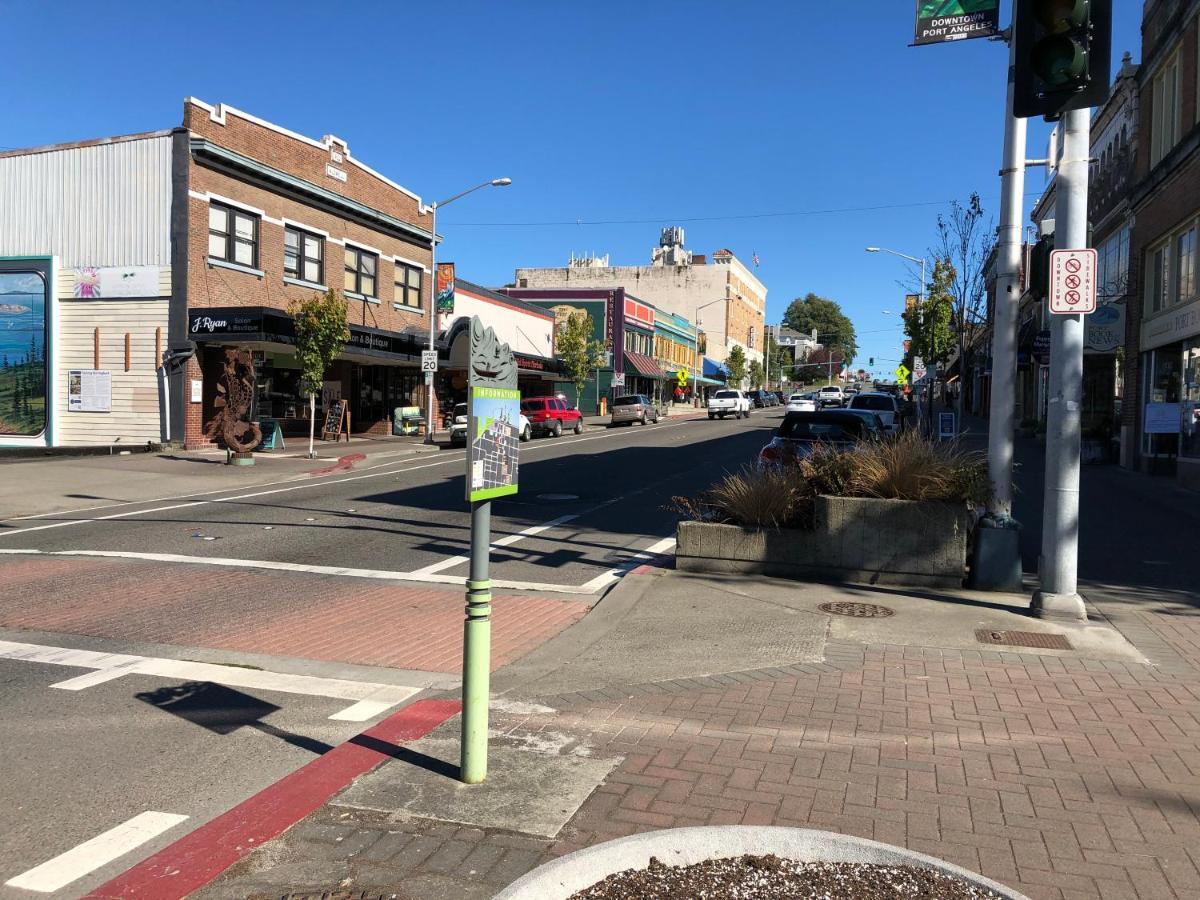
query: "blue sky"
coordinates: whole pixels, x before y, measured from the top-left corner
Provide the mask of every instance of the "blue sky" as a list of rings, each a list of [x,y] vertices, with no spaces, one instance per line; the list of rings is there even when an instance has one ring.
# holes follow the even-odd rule
[[[989,213],[996,212],[1006,50],[986,40],[910,49],[915,4],[906,0],[662,4],[544,0],[424,3],[202,2],[0,2],[6,29],[0,147],[21,147],[178,125],[184,95],[224,102],[313,137],[332,132],[347,140],[355,156],[431,201],[488,178],[509,176],[514,186],[479,192],[443,210],[438,227],[447,237],[439,256],[457,261],[462,277],[492,286],[509,282],[516,266],[562,265],[572,252],[609,253],[614,264],[645,263],[663,225],[683,224],[690,248],[701,253],[727,246],[746,261],[757,251],[768,294],[768,321],[778,321],[790,299],[812,291],[840,301],[860,333],[860,363],[898,356],[899,322],[880,311],[899,308],[903,261],[862,251],[869,243],[919,255],[932,243],[935,217],[948,201],[978,190]],[[1126,48],[1140,59],[1140,1],[1115,0],[1114,62]],[[1044,157],[1046,126],[1038,119],[1030,128],[1029,157]],[[1044,186],[1043,170],[1030,170],[1025,189],[1034,194]]]

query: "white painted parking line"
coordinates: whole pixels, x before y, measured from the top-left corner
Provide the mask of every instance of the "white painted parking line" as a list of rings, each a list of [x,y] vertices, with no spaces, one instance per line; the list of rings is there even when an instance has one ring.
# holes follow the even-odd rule
[[[5,886],[43,893],[53,893],[152,840],[187,819],[187,815],[148,811],[139,814],[107,831],[5,882]]]
[[[570,514],[559,517],[541,525],[531,527],[491,542],[491,548],[510,546],[525,538],[533,536],[578,518],[580,514]],[[433,574],[449,568],[469,562],[469,556],[453,556],[409,573],[414,576],[420,576]]]
[[[92,669],[97,670],[50,686],[66,690],[81,690],[106,681],[132,674],[217,683],[221,685],[354,701],[352,705],[329,717],[340,721],[364,721],[402,702],[417,693],[421,688],[283,673],[183,660],[107,653],[16,642],[0,641],[0,658]]]

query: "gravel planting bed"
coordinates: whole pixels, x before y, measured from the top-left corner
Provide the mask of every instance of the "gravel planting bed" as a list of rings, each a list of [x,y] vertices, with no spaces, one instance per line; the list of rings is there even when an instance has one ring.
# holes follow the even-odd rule
[[[683,898],[717,898],[733,900],[900,900],[904,898],[926,898],[940,900],[1001,900],[1001,895],[940,872],[922,867],[839,862],[796,862],[769,855],[761,856],[746,855],[730,859],[715,859],[684,866],[669,866],[652,857],[648,868],[624,870],[572,895],[570,900],[679,900]]]

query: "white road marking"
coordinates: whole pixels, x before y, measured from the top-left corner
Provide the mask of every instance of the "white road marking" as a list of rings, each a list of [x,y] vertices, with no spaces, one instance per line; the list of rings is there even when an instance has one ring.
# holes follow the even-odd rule
[[[44,893],[52,893],[145,844],[187,819],[187,815],[146,811],[5,882],[6,886]]]
[[[538,526],[534,526],[491,542],[491,548],[509,546],[527,537],[533,536],[578,518],[580,514],[568,514],[557,518]],[[469,556],[454,556],[414,571],[409,574],[416,576],[430,575],[455,566],[469,562]]]
[[[0,640],[0,658],[92,669],[97,671],[50,685],[63,690],[80,690],[105,681],[131,674],[148,675],[172,679],[213,682],[229,686],[355,701],[351,706],[328,718],[346,721],[364,721],[416,694],[421,688],[282,673],[191,661],[81,650]]]
[[[167,506],[135,510],[99,517],[76,519],[37,526],[13,529],[0,533],[0,539],[42,530],[80,525],[128,517],[146,515],[194,506],[230,502],[315,487],[327,486],[389,475],[398,475],[429,468],[463,462],[464,456],[460,451],[446,451],[454,454],[453,458],[444,458],[434,462],[411,467],[379,472],[371,471],[336,479],[320,478],[267,482],[256,487],[283,484],[287,486],[266,491],[261,491]],[[607,433],[588,437],[573,437],[566,439],[570,444],[613,438],[615,434]],[[655,432],[666,428],[689,423],[697,419],[686,419],[676,422],[663,424]],[[528,448],[521,452],[528,453],[550,448],[556,445],[548,443]],[[186,497],[205,496],[213,491],[164,499],[180,499]],[[132,501],[126,505],[159,502],[158,501]],[[69,511],[45,515],[72,515]],[[399,463],[385,463],[381,468]]]
[[[280,562],[268,560],[251,560],[158,553],[143,553],[131,551],[71,550],[53,551],[0,548],[0,555],[80,556],[86,557],[117,558],[253,569],[263,569],[345,577],[465,586],[466,576],[450,576],[438,574],[418,575],[412,572],[363,569]],[[590,594],[595,592],[585,587],[547,583],[492,579],[492,588],[570,594]]]
[[[585,583],[582,587],[593,593],[599,592],[642,562],[664,554],[676,543],[676,537],[668,537],[660,540],[645,549],[634,554],[622,565],[601,574]]]

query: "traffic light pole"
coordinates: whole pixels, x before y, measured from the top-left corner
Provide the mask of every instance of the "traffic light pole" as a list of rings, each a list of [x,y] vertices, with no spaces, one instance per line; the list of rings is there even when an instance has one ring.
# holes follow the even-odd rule
[[[1015,400],[1017,319],[1021,295],[1021,270],[1022,220],[1026,145],[1026,120],[1013,115],[1016,55],[1014,37],[1010,28],[1007,92],[1001,177],[1001,200],[997,247],[997,276],[994,313],[988,452],[989,474],[993,492],[988,511],[991,518],[1001,525],[1007,524],[1012,515]]]
[[[1086,621],[1086,609],[1077,589],[1082,380],[1084,328],[1082,314],[1052,314],[1049,394],[1048,405],[1042,549],[1039,569],[1040,589],[1033,596],[1032,610],[1041,617]],[[1057,175],[1055,250],[1082,249],[1087,246],[1087,219],[1090,109],[1069,110],[1063,114],[1064,144]]]

